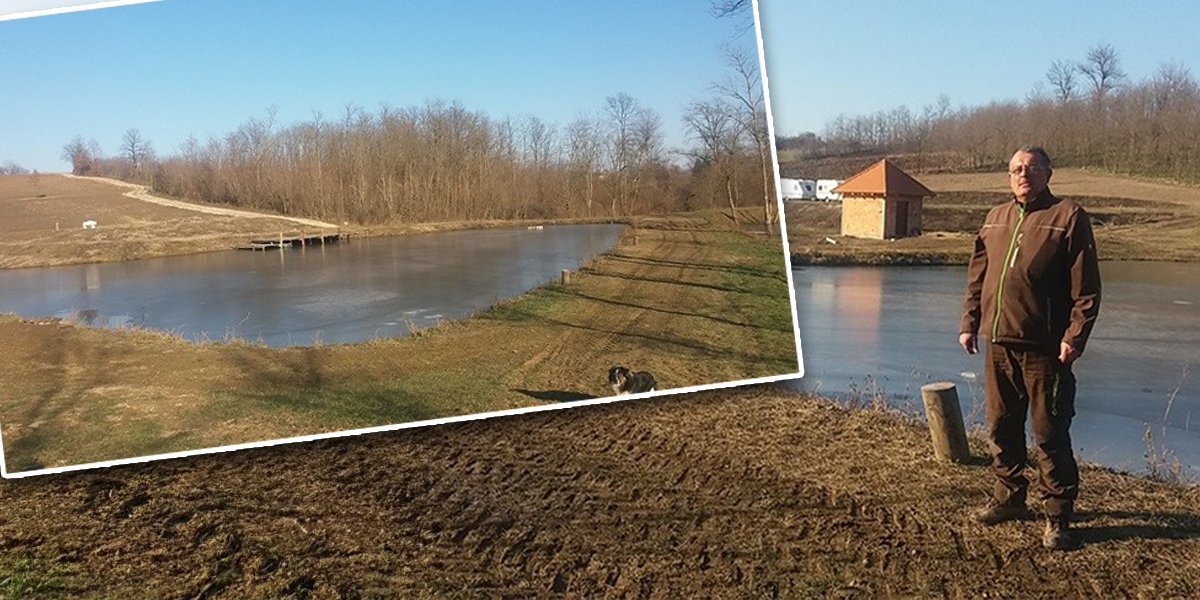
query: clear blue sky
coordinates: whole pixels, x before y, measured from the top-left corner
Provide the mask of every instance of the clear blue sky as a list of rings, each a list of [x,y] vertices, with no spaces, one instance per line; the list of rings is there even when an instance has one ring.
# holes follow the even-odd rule
[[[755,53],[754,31],[738,36],[738,22],[711,17],[708,0],[430,0],[395,2],[370,0],[166,0],[159,2],[0,22],[0,163],[10,160],[29,169],[64,172],[70,166],[59,158],[62,147],[76,135],[97,139],[106,155],[114,155],[125,130],[137,127],[160,154],[174,153],[190,133],[203,142],[211,135],[222,135],[274,105],[281,125],[309,119],[317,112],[335,120],[350,101],[373,113],[384,103],[400,108],[436,99],[454,100],[494,118],[534,116],[563,127],[580,113],[600,114],[605,97],[624,91],[662,115],[671,147],[685,145],[680,117],[687,102],[710,97],[709,85],[729,72],[717,48],[729,39]]]
[[[1109,43],[1118,51],[1121,66],[1134,82],[1151,76],[1163,61],[1178,60],[1200,78],[1200,2],[1178,1],[1149,2],[1039,0],[1020,4],[945,0],[866,1],[860,0],[760,0],[762,31],[776,135],[783,136],[808,131],[820,133],[828,122],[839,114],[862,115],[906,105],[915,112],[946,94],[953,108],[982,105],[992,101],[1021,100],[1041,81],[1053,60],[1079,60],[1097,43]]]

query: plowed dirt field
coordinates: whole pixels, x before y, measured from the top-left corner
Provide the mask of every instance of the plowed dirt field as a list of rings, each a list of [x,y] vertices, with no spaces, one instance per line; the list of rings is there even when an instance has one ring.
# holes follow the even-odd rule
[[[0,590],[72,596],[195,598],[536,597],[783,597],[830,596],[1047,597],[1196,596],[1200,591],[1200,490],[1174,487],[1097,469],[1084,469],[1080,527],[1086,546],[1073,553],[1054,553],[1038,547],[1039,523],[1023,522],[984,529],[966,515],[986,497],[988,470],[981,464],[953,467],[929,459],[928,435],[920,426],[879,411],[849,411],[773,388],[751,388],[593,407],[67,475],[0,483]]]

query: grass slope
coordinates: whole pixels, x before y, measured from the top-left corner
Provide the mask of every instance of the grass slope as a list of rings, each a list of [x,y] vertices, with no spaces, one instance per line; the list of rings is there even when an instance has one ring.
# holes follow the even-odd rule
[[[784,260],[777,241],[759,239],[714,225],[704,215],[643,219],[613,250],[600,256],[575,275],[570,285],[548,284],[465,321],[447,322],[407,338],[381,339],[359,344],[276,349],[241,343],[194,344],[154,331],[93,329],[50,319],[35,321],[0,316],[0,335],[10,347],[0,358],[0,415],[10,470],[99,461],[612,395],[603,378],[614,363],[652,371],[664,389],[796,372],[796,361]]]

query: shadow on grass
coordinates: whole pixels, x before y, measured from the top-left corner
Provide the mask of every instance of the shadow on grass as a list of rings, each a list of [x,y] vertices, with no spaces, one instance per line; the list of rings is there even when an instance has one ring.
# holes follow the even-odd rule
[[[587,300],[606,304],[681,316],[703,318],[733,326],[755,328],[759,328],[759,325],[696,312],[673,310],[661,307],[652,306],[648,304],[640,304],[604,298],[592,295],[573,289],[563,291],[553,290],[558,293],[573,296]],[[790,331],[790,329],[784,330],[776,328],[770,328],[782,331]]]
[[[607,256],[608,260],[658,267],[675,267],[696,270],[703,270],[729,274],[744,275],[786,281],[786,277],[779,268],[771,267],[758,268],[751,266],[702,262],[696,261],[682,261],[658,258],[634,256],[612,253]]]
[[[1081,541],[1085,544],[1141,539],[1145,540],[1158,539],[1181,540],[1200,538],[1200,515],[1177,512],[1133,511],[1100,511],[1084,511],[1077,514],[1076,519],[1079,524],[1075,529]],[[1089,526],[1088,523],[1099,519],[1114,520],[1122,523],[1111,525]]]
[[[620,273],[600,270],[594,267],[579,268],[579,272],[601,277],[608,277],[637,282],[645,282],[666,284],[676,286],[711,289],[716,291],[743,294],[754,294],[759,292],[748,288],[705,283],[681,279],[669,279]]]
[[[599,397],[590,394],[561,390],[548,390],[540,391],[536,390],[518,389],[515,388],[511,390],[542,401],[563,402],[571,402],[592,399]]]

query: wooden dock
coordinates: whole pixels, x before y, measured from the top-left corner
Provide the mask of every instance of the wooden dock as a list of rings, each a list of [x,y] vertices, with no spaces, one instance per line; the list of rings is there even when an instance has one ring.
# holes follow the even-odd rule
[[[306,235],[286,237],[281,234],[279,238],[251,240],[247,245],[237,247],[238,250],[251,250],[255,251],[278,250],[291,247],[321,246],[340,242],[349,239],[349,234],[339,232],[334,234]]]

